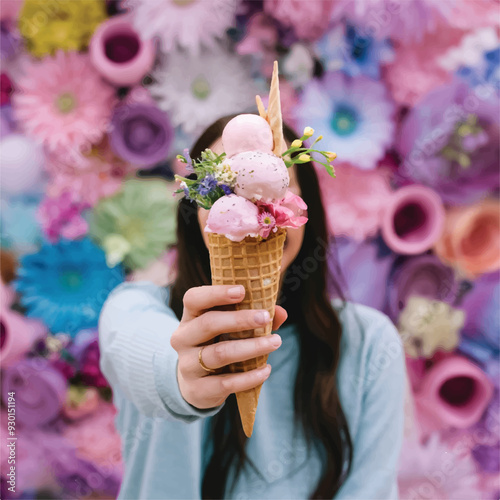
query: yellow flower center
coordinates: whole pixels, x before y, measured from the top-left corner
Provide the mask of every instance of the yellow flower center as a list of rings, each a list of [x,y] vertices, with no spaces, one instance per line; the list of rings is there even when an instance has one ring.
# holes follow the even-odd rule
[[[69,113],[75,109],[77,102],[74,95],[68,92],[65,92],[57,97],[55,103],[57,108],[61,113],[65,114]]]

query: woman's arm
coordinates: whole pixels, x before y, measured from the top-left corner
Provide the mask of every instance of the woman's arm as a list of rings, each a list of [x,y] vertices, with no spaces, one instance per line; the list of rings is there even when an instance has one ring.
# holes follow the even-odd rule
[[[223,405],[207,410],[199,410],[185,401],[180,392],[177,377],[177,353],[170,345],[171,334],[179,327],[179,321],[166,303],[167,291],[147,281],[122,283],[111,292],[102,309],[99,321],[99,341],[101,356],[100,363],[101,369],[113,389],[119,388],[126,398],[134,404],[140,412],[150,417],[158,417],[183,420],[188,422],[217,413]]]
[[[373,345],[368,357],[364,377],[359,387],[363,387],[363,399],[359,426],[353,444],[353,457],[351,472],[335,498],[340,500],[389,500],[398,498],[397,481],[398,462],[403,436],[404,404],[405,379],[406,375],[403,347],[396,328],[388,318],[384,317],[375,329],[372,339]]]

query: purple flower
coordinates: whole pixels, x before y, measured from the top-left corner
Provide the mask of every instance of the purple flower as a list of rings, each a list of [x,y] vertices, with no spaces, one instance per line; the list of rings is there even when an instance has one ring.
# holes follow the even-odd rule
[[[184,157],[186,160],[186,167],[185,167],[188,172],[192,172],[195,170],[194,169],[191,156],[188,148],[183,149]]]
[[[497,131],[499,123],[498,115],[499,97],[493,92],[486,94],[480,94],[463,81],[456,80],[427,94],[407,116],[402,127],[397,148],[404,159],[400,173],[415,182],[429,186],[438,192],[445,203],[458,205],[471,203],[496,190],[499,186],[498,167],[499,144]]]
[[[221,187],[225,195],[228,195],[232,194],[233,191],[232,190],[228,185],[224,184],[220,184],[219,186]]]
[[[210,175],[205,176],[198,186],[197,189],[200,195],[205,196],[212,192],[217,186],[217,180],[213,177],[215,176],[208,174]]]

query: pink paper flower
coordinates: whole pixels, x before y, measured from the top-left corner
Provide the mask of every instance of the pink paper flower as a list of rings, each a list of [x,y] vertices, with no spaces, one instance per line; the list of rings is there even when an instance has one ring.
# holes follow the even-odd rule
[[[276,226],[276,221],[274,217],[270,212],[264,211],[259,214],[257,218],[260,227],[259,232],[260,236],[264,238],[268,237],[272,230],[274,230]]]
[[[422,40],[406,45],[400,45],[396,50],[393,62],[386,67],[386,79],[395,101],[402,105],[413,106],[423,95],[451,80],[451,73],[445,70],[440,63],[441,57],[447,52],[449,48],[458,45],[463,35],[462,31],[452,28],[448,25],[443,25],[440,29],[433,33],[425,35]]]
[[[362,171],[344,164],[337,164],[336,169],[336,179],[332,180],[323,168],[317,169],[320,177],[320,185],[324,199],[329,201],[325,204],[329,227],[331,233],[337,236],[348,236],[359,242],[375,235],[380,227],[387,200],[391,192],[389,181],[390,174],[388,170],[379,168],[371,171]]]
[[[69,155],[48,155],[47,169],[51,175],[47,190],[48,197],[57,197],[68,191],[72,193],[72,198],[75,202],[84,203],[94,206],[99,200],[113,195],[120,189],[124,175],[134,170],[131,166],[115,156],[108,146],[106,139],[92,148],[90,153],[80,156],[76,163]]]
[[[56,198],[46,198],[39,207],[37,215],[45,235],[50,242],[55,243],[61,237],[68,239],[75,239],[86,234],[88,227],[86,220],[81,215],[82,211],[91,205],[74,201],[70,192],[66,191]]]
[[[293,28],[298,38],[310,41],[318,40],[324,33],[328,27],[332,11],[334,6],[334,2],[330,0],[317,0],[310,2],[306,2],[302,0],[265,0],[264,5],[264,11],[272,16],[285,26]]]
[[[13,110],[16,118],[26,133],[44,143],[50,151],[69,150],[76,156],[84,150],[88,150],[92,144],[100,140],[107,128],[113,107],[116,101],[114,88],[103,81],[100,75],[90,62],[87,54],[58,51],[54,57],[45,57],[42,61],[26,63],[25,73],[21,78],[12,97]]]

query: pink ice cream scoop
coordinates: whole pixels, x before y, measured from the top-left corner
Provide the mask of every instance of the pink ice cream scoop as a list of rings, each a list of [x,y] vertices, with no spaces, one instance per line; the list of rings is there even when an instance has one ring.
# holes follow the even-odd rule
[[[205,229],[206,232],[210,232],[225,235],[229,240],[237,242],[241,241],[247,236],[255,237],[258,236],[259,227],[258,218],[259,210],[257,206],[248,200],[235,194],[231,194],[220,198],[214,203],[209,212]]]
[[[281,199],[285,196],[290,182],[289,175],[286,165],[282,159],[272,154],[255,151],[248,151],[237,155],[227,161],[233,172],[237,173],[237,178],[234,190],[236,194],[250,200],[261,201],[267,203],[275,202]]]
[[[236,154],[248,151],[259,151],[268,153],[272,153],[273,147],[273,137],[271,129],[267,121],[263,118],[257,115],[249,114],[241,114],[230,120],[223,130],[222,137],[222,141],[226,155],[230,158]]]

